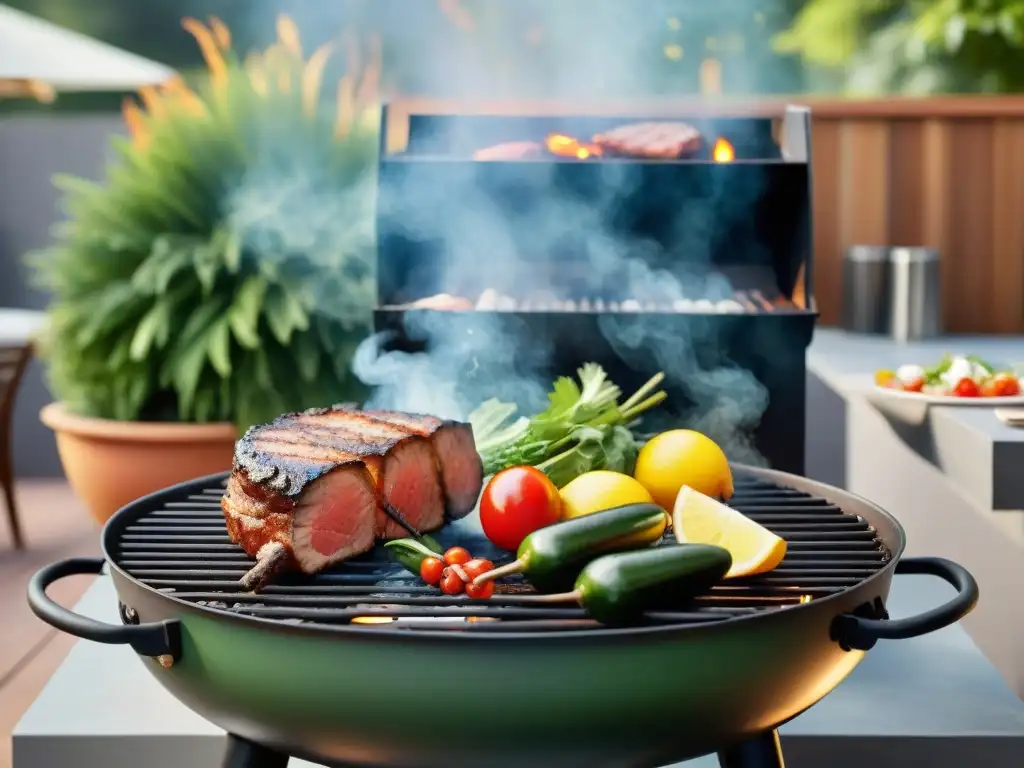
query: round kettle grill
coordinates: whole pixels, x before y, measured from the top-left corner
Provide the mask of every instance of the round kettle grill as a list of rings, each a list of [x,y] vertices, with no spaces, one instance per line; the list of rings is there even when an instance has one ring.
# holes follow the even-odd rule
[[[102,531],[103,558],[75,558],[46,566],[32,578],[28,598],[33,611],[50,625],[85,640],[131,646],[151,672],[177,699],[230,734],[224,768],[284,768],[292,756],[331,766],[462,766],[654,767],[717,752],[722,768],[776,768],[784,765],[776,729],[820,700],[850,673],[877,640],[913,638],[957,622],[975,606],[978,586],[966,569],[938,558],[902,558],[906,536],[896,520],[873,503],[824,484],[772,470],[737,467],[734,507],[788,540],[787,557],[773,573],[723,583],[684,609],[646,614],[638,626],[610,629],[590,620],[581,609],[537,603],[525,583],[512,583],[484,602],[445,596],[420,584],[378,550],[313,577],[290,575],[258,594],[243,592],[236,582],[252,563],[228,538],[219,507],[226,474],[184,483],[138,500],[113,516]],[[46,595],[45,588],[64,576],[100,572],[106,565],[117,592],[122,626],[103,624],[60,607]],[[930,574],[954,585],[958,592],[949,602],[917,616],[891,620],[884,611],[892,577],[898,573]],[[461,542],[478,556],[499,557],[453,526],[437,535],[446,546]]]

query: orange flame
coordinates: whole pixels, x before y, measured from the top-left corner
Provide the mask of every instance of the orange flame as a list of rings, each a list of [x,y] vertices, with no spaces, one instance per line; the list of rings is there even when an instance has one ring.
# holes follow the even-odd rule
[[[724,138],[718,138],[713,148],[712,153],[713,160],[717,163],[729,163],[734,161],[735,157],[735,151],[732,145]]]
[[[545,145],[549,152],[562,157],[575,158],[582,160],[601,155],[601,148],[594,144],[583,143],[569,136],[558,134],[550,134],[545,141]]]

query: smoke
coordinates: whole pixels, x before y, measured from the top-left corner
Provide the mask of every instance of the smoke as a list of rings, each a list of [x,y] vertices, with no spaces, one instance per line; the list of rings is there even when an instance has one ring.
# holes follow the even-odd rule
[[[752,222],[751,207],[764,190],[763,181],[752,175],[741,188],[715,180],[675,219],[674,230],[660,240],[616,226],[640,184],[651,184],[651,178],[624,164],[594,165],[595,186],[585,191],[566,187],[556,167],[533,163],[530,187],[563,190],[535,201],[497,185],[484,195],[472,179],[451,176],[443,190],[408,176],[401,197],[420,204],[389,210],[385,197],[378,215],[410,240],[442,243],[433,288],[424,283],[415,299],[443,291],[475,300],[487,287],[520,301],[546,298],[667,303],[683,299],[721,300],[732,296],[734,285],[711,259],[720,251],[723,233],[747,252],[762,248]],[[452,314],[441,312],[414,312],[404,316],[405,335],[424,341],[427,352],[389,351],[381,335],[366,341],[354,359],[354,373],[374,390],[369,405],[464,419],[472,409],[491,396],[537,408],[554,375],[571,374],[574,363],[553,354],[552,337],[564,348],[567,327],[540,329],[511,313]],[[532,26],[525,14],[507,16],[509,38],[493,54],[493,62],[513,63],[511,70],[481,66],[481,58],[470,58],[465,48],[423,51],[422,79],[459,70],[458,80],[426,84],[424,91],[460,95],[515,91],[523,94],[574,92],[589,101],[635,89],[661,45],[665,29],[631,6],[598,3],[587,6],[588,35],[580,35],[580,9],[570,2],[559,12],[548,2],[533,23],[542,25],[548,44],[529,54],[515,37]],[[682,323],[655,313],[604,314],[597,323],[605,342],[626,365],[646,377],[660,370],[686,401],[673,403],[672,425],[699,429],[720,443],[733,460],[764,464],[749,436],[767,407],[767,391],[752,373],[723,355],[713,324],[697,315]],[[476,18],[477,29],[496,19],[486,8],[510,8],[512,3],[465,4],[483,10]],[[675,190],[644,189],[645,194],[677,199]],[[682,24],[707,22],[708,13],[694,12]],[[590,74],[581,92],[581,72]]]
[[[570,191],[534,196],[531,190],[560,188],[557,166],[533,163],[530,189],[508,196],[508,189],[486,197],[470,179],[448,185],[440,202],[435,190],[409,176],[404,178],[401,199],[414,201],[412,209],[389,207],[389,196],[382,197],[380,216],[405,239],[443,244],[433,271],[436,285],[419,285],[417,299],[441,290],[474,300],[488,287],[516,300],[562,299],[669,303],[685,299],[723,300],[733,296],[733,284],[711,263],[721,226],[754,250],[760,247],[749,224],[750,205],[763,188],[755,179],[748,190],[713,187],[678,217],[670,251],[653,239],[614,225],[646,177],[624,163],[592,166],[599,180],[589,195],[577,196]],[[537,408],[554,375],[573,374],[573,366],[591,358],[609,368],[607,346],[642,380],[662,370],[677,393],[685,391],[685,402],[674,403],[675,426],[688,426],[710,435],[736,461],[764,463],[748,438],[767,406],[767,392],[752,374],[721,355],[714,325],[708,318],[632,312],[600,315],[597,326],[603,339],[581,351],[573,329],[585,316],[566,314],[550,328],[514,313],[411,312],[403,317],[405,335],[425,342],[428,352],[388,351],[380,336],[366,342],[355,357],[354,372],[365,383],[375,387],[370,406],[432,413],[463,420],[474,407],[493,397]],[[565,358],[566,347],[575,347],[575,357]],[[625,386],[613,369],[612,379]],[[700,353],[709,347],[718,354]]]
[[[724,274],[712,260],[726,235],[735,246],[755,253],[761,246],[750,215],[751,205],[765,189],[754,175],[745,186],[713,186],[674,220],[674,231],[656,239],[615,225],[639,185],[651,181],[624,164],[594,165],[595,185],[587,190],[566,188],[555,167],[533,164],[532,188],[559,187],[563,193],[536,201],[521,198],[511,207],[508,188],[482,194],[472,179],[452,177],[444,188],[409,177],[402,196],[421,205],[389,209],[385,199],[378,214],[409,239],[442,243],[441,255],[415,299],[442,291],[475,300],[487,287],[518,300],[546,298],[652,302],[731,298],[736,276]],[[746,1],[624,3],[619,0],[496,0],[347,2],[296,4],[288,8],[305,34],[357,24],[384,30],[386,84],[396,83],[387,67],[401,70],[415,92],[441,97],[482,98],[576,98],[590,103],[687,85],[673,96],[694,98],[700,53],[686,52],[682,67],[690,78],[666,76],[666,52],[681,29],[691,38],[726,39],[737,17],[751,15],[754,4]],[[355,375],[374,390],[368,405],[463,419],[484,400],[495,397],[532,409],[541,407],[554,375],[568,375],[587,353],[569,364],[555,354],[551,339],[573,331],[533,326],[511,313],[450,314],[442,312],[410,312],[402,319],[404,335],[423,341],[427,352],[393,351],[385,333],[364,341],[352,361]],[[644,378],[660,370],[685,393],[685,401],[674,402],[676,425],[702,430],[722,445],[733,460],[762,463],[748,436],[767,407],[767,392],[752,373],[720,353],[714,326],[698,317],[687,323],[673,322],[671,315],[605,314],[597,323],[605,344]],[[286,251],[302,250],[310,214],[324,218],[324,206],[291,205],[285,218],[279,205],[269,224],[267,208],[301,181],[255,179],[234,199],[235,215],[249,220],[252,237],[283,237]],[[727,83],[752,84],[765,63],[731,55]],[[677,199],[675,190],[645,189],[645,194]],[[351,201],[329,201],[336,212],[348,209]],[[318,221],[315,231],[334,232],[339,228]],[[307,197],[301,190],[288,196],[294,203]]]
[[[417,413],[430,413],[443,418],[464,420],[477,405],[490,398],[516,403],[527,409],[536,409],[543,403],[550,381],[545,381],[542,373],[552,357],[549,339],[529,337],[521,320],[514,317],[502,318],[486,312],[458,318],[443,312],[409,312],[402,318],[403,332],[409,337],[426,341],[430,352],[418,353],[382,350],[391,335],[383,332],[369,338],[358,348],[353,360],[353,370],[364,383],[374,388],[368,406]]]

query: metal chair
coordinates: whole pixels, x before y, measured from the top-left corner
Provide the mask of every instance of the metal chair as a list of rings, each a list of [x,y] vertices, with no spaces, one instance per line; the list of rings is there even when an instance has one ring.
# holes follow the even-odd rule
[[[14,346],[0,346],[0,486],[3,492],[14,548],[20,550],[24,548],[23,536],[17,511],[14,489],[13,448],[12,434],[14,405],[19,385],[33,352],[31,343]]]

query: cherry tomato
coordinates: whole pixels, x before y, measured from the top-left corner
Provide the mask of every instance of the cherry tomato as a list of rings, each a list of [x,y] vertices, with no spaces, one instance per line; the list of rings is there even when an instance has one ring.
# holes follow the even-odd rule
[[[484,489],[480,504],[480,521],[485,534],[490,541],[504,550],[515,551],[526,536],[535,531],[559,521],[561,513],[561,501],[556,487],[543,472],[535,468],[522,466],[505,469],[495,475]]]
[[[954,396],[961,397],[979,397],[981,394],[980,388],[973,379],[965,377],[959,380],[954,388],[953,392]]]
[[[448,549],[444,554],[444,563],[448,565],[462,565],[472,560],[472,555],[466,549],[456,546]]]
[[[449,567],[444,569],[440,584],[441,591],[445,594],[454,596],[460,594],[464,591],[466,582],[460,577],[456,571]]]
[[[1021,388],[1019,379],[1014,375],[1010,373],[997,373],[991,380],[995,395],[1002,397],[1012,397],[1021,395]]]
[[[980,387],[980,393],[982,397],[994,397],[998,396],[998,388],[994,377],[992,378],[988,378],[983,381]]]
[[[432,557],[427,557],[421,562],[420,569],[420,573],[421,579],[427,584],[437,586],[441,580],[444,569],[444,564],[440,559]]]
[[[462,566],[468,577],[472,580],[483,573],[490,571],[494,569],[494,564],[488,560],[479,558],[471,560]]]
[[[919,377],[908,382],[895,385],[904,391],[918,393],[922,392],[925,382],[923,378]]]
[[[465,585],[465,594],[472,599],[488,599],[494,594],[495,588],[495,584],[492,580],[478,585],[471,583]]]

